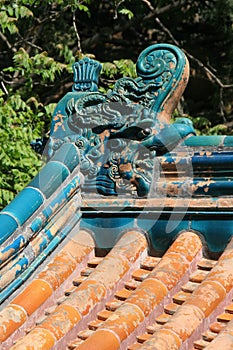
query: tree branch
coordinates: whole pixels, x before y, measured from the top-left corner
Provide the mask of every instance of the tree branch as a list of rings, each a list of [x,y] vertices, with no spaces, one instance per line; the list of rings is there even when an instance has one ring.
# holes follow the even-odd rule
[[[152,18],[155,16],[161,15],[162,14],[174,8],[181,6],[185,4],[185,0],[179,0],[172,3],[168,5],[164,6],[160,8],[154,8],[150,1],[148,0],[142,0],[148,7],[151,11],[146,17],[145,15],[145,20],[147,20]]]
[[[79,35],[76,23],[76,10],[74,10],[73,13],[73,18],[72,16],[74,30],[77,38],[77,44],[78,50],[81,54],[82,53],[81,42],[80,35]]]
[[[0,37],[5,43],[10,50],[13,50],[11,51],[15,53],[16,52],[17,52],[16,48],[12,46],[5,35],[0,31]]]
[[[222,88],[232,88],[233,86],[233,84],[223,84],[221,80],[208,68],[204,65],[204,63],[192,55],[186,50],[185,50],[175,38],[172,34],[170,30],[164,25],[158,17],[156,17],[156,21],[162,29],[163,31],[167,33],[167,34],[173,42],[176,45],[182,49],[183,51],[187,56],[189,58],[197,64],[200,68],[204,70],[209,80],[214,81]]]

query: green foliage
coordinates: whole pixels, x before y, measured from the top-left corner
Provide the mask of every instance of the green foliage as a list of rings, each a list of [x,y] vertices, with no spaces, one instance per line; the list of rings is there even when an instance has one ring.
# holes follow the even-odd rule
[[[0,1],[1,10],[0,13],[0,23],[3,34],[7,29],[11,35],[12,34],[18,33],[19,30],[17,24],[17,20],[33,16],[33,14],[31,10],[27,7],[26,6],[15,3],[13,4],[9,4],[8,1]]]
[[[119,10],[119,14],[120,13],[127,16],[129,19],[132,19],[134,15],[132,11],[128,9],[124,8],[123,8]]]
[[[56,74],[60,74],[63,69],[66,68],[66,65],[56,61],[52,58],[48,56],[47,52],[42,52],[30,57],[28,53],[26,52],[24,48],[20,48],[18,52],[13,56],[14,66],[4,69],[4,71],[9,72],[16,72],[26,79],[26,86],[32,88],[34,83],[37,78],[42,79],[43,82],[49,81],[53,82],[55,80]]]
[[[103,62],[102,65],[102,69],[100,87],[100,91],[104,93],[108,90],[108,89],[113,87],[115,81],[121,77],[125,76],[129,77],[134,78],[137,76],[136,72],[136,68],[135,64],[132,60],[128,59],[122,59],[120,60],[115,60],[112,62]]]
[[[43,160],[31,149],[30,144],[31,140],[39,137],[43,134],[47,116],[45,115],[50,113],[49,106],[46,109],[34,98],[24,101],[18,93],[11,96],[5,102],[3,97],[4,93],[0,89],[0,122],[1,126],[0,139],[0,160],[1,164],[0,185],[0,207],[4,207],[30,180],[33,177],[37,174],[43,163]]]

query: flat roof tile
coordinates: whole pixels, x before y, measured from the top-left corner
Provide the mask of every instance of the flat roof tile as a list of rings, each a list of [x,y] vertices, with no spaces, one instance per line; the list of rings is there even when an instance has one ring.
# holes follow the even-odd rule
[[[223,330],[226,326],[226,323],[220,322],[215,322],[211,324],[209,328],[212,332],[218,333]]]

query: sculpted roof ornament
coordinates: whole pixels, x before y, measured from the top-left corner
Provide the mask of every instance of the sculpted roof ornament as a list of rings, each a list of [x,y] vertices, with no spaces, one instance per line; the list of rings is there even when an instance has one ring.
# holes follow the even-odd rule
[[[87,57],[85,57],[85,58],[73,64],[74,78],[74,83],[72,89],[74,91],[97,91],[98,89],[98,80],[100,72],[102,67],[100,63]]]
[[[156,156],[161,155],[172,149],[190,134],[195,134],[191,121],[183,120],[174,124],[168,124],[172,113],[187,84],[189,71],[188,62],[183,52],[178,48],[172,45],[159,44],[148,47],[140,54],[136,64],[138,77],[135,79],[124,77],[118,80],[112,90],[105,94],[98,91],[97,86],[102,64],[89,58],[85,58],[74,64],[74,79],[73,92],[67,94],[58,104],[54,113],[48,149],[49,158],[66,141],[74,142],[79,147],[81,156],[81,171],[85,176],[84,191],[98,193],[105,195],[116,195],[127,192],[141,197],[147,195],[150,189]]]

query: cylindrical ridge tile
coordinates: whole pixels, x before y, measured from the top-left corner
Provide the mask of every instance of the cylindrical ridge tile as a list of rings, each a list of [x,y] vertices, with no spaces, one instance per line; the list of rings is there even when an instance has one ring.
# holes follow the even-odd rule
[[[78,147],[74,146],[76,145],[72,143],[64,143],[58,150],[51,159],[54,161],[59,161],[66,165],[69,169],[69,170],[71,173],[74,169],[79,163],[80,158],[79,157],[79,151]]]
[[[11,304],[15,304],[20,306],[24,308],[29,316],[37,309],[39,308],[39,306],[43,304],[52,293],[53,291],[51,287],[47,282],[40,279],[35,279],[25,288],[23,292],[18,295],[11,303]]]
[[[58,341],[61,338],[69,331],[73,328],[75,324],[81,320],[81,316],[79,312],[73,307],[68,305],[59,305],[52,314],[48,316],[45,320],[40,323],[36,328],[41,328],[49,330],[55,337]],[[30,337],[30,333],[24,338]]]
[[[135,305],[131,304],[126,301],[122,306],[113,313],[105,322],[102,328],[99,329],[103,329],[110,330],[112,331],[118,335],[121,341],[122,341],[128,337],[141,323],[144,319],[144,315],[140,308]]]
[[[142,346],[141,345],[140,350],[178,350],[180,347],[182,343],[180,338],[175,333],[170,330],[161,330],[160,332],[156,332],[151,338],[144,342]]]
[[[93,238],[91,234],[87,231],[82,229],[80,229],[77,234],[73,237],[72,238],[71,236],[69,241],[64,248],[63,251],[67,252],[75,259],[77,263],[80,263],[86,255],[90,253],[95,247],[95,243]]]
[[[117,336],[114,332],[106,330],[98,330],[91,336],[85,341],[77,347],[74,349],[77,350],[115,350],[119,349],[120,345],[120,344],[119,340]]]
[[[105,257],[103,261],[97,266],[90,276],[90,279],[98,282],[102,284],[108,289],[113,289],[118,281],[120,281],[125,274],[129,269],[130,265],[129,261],[124,258],[120,255],[116,255],[114,251],[114,255],[113,253],[111,253]]]
[[[98,329],[82,344],[77,348],[84,350],[84,349],[107,350],[118,349],[120,346],[120,342],[127,338],[141,323],[144,319],[143,313],[136,305],[130,304],[126,302],[118,309],[105,321],[103,326]],[[105,341],[101,338],[105,334],[109,334]]]
[[[202,243],[198,235],[194,233],[189,231],[185,231],[179,235],[162,258],[156,267],[149,276],[158,280],[159,280],[165,284],[168,290],[170,290],[179,282],[181,278],[187,271],[191,263],[198,253],[202,248]]]
[[[3,340],[5,340],[26,321],[26,317],[22,317],[21,321],[13,325],[8,319],[9,310],[11,310],[11,316],[18,320],[19,310],[25,309],[25,314],[30,315],[40,307],[51,295],[53,291],[57,289],[72,272],[77,265],[75,261],[81,262],[85,256],[93,250],[94,246],[94,242],[89,232],[82,230],[77,235],[72,238],[62,250],[48,265],[39,275],[37,279],[33,280],[11,303],[16,305],[9,305],[0,313],[0,322],[4,321],[4,333],[1,333]],[[80,242],[80,245],[76,242]],[[22,307],[20,308],[16,304]],[[81,244],[82,241],[84,245]]]
[[[38,209],[43,202],[44,200],[42,193],[38,190],[30,187],[25,187],[20,193],[2,210],[2,214],[7,213],[8,213],[21,225]]]
[[[232,239],[221,256],[217,263],[210,272],[208,276],[208,280],[216,281],[220,283],[226,290],[226,293],[230,291],[233,285],[233,267],[232,269],[233,263],[233,239]]]
[[[233,348],[233,320],[226,325],[220,333],[205,349],[212,350],[223,350],[221,349],[228,350],[232,350]]]
[[[10,304],[5,307],[0,313],[0,342],[2,342],[6,340],[9,336],[11,334],[17,329],[26,321],[27,317],[27,312],[21,307],[17,305]]]
[[[0,228],[1,226],[0,233],[0,244],[4,243],[7,238],[16,230],[19,225],[19,224],[16,219],[8,214],[2,212],[0,216]]]
[[[135,261],[139,258],[141,253],[147,248],[147,242],[146,238],[144,234],[138,231],[134,230],[130,230],[126,232],[125,232],[113,248],[111,252],[117,255],[119,254],[125,257],[131,263]]]
[[[50,160],[40,171],[33,179],[29,184],[28,186],[32,187],[34,189],[38,189],[47,198],[49,198],[64,181],[68,176],[70,173],[68,168],[63,164],[61,162]]]
[[[156,267],[152,272],[149,277],[159,280],[165,284],[168,290],[170,290],[179,282],[181,278],[190,266],[188,262],[185,258],[184,256],[179,253],[171,252],[166,253],[165,254]]]
[[[205,347],[205,350],[233,350],[233,334],[227,333],[223,333],[221,332],[210,344]]]
[[[202,282],[200,286],[193,292],[189,298],[185,303],[185,305],[194,305],[197,307],[204,313],[205,317],[209,316],[212,311],[216,308],[221,301],[223,301],[226,295],[226,292],[224,288],[220,283],[213,281],[209,281],[207,277],[207,280]]]
[[[11,347],[11,350],[48,350],[52,348],[55,343],[55,339],[53,335],[51,332],[45,329],[41,328],[34,328],[26,337],[19,339],[15,345]]]
[[[174,332],[184,341],[189,337],[200,324],[202,320],[204,317],[204,315],[199,308],[193,305],[182,305],[176,312],[170,320],[164,325],[162,329],[168,329],[173,331]]]
[[[106,294],[106,290],[103,284],[96,282],[98,281],[92,280],[85,280],[77,289],[76,291],[72,293],[69,297],[67,297],[64,303],[65,305],[69,305],[77,309],[83,316],[88,314],[95,305],[104,298]]]
[[[168,292],[166,287],[161,281],[154,279],[148,277],[143,281],[131,295],[127,300],[127,302],[131,303],[138,306],[143,312],[145,316],[148,316],[155,307],[156,306],[160,303],[167,294],[167,292]]]
[[[71,257],[69,253],[62,251],[58,254],[54,258],[48,265],[39,275],[38,277],[46,281],[52,286],[53,290],[56,290],[67,278],[75,269],[77,265],[75,260]]]
[[[189,231],[185,231],[180,234],[173,243],[168,250],[167,253],[176,251],[174,252],[181,253],[191,263],[193,259],[202,248],[202,244],[201,240],[198,235],[193,232]]]

